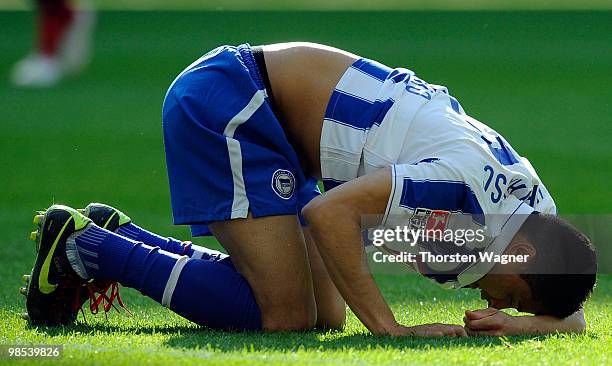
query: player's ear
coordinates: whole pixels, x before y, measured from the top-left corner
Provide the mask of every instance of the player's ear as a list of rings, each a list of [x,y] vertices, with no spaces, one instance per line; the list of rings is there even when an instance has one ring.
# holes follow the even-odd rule
[[[512,242],[508,248],[505,252],[505,254],[526,256],[526,261],[522,263],[529,265],[535,261],[537,255],[537,251],[535,247],[529,242],[517,236]]]

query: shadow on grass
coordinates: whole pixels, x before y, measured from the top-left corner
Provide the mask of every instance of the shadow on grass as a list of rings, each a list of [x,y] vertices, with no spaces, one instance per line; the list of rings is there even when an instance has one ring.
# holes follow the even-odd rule
[[[346,335],[342,332],[326,331],[262,333],[254,332],[230,332],[209,330],[195,326],[183,325],[163,325],[157,326],[137,324],[119,326],[106,323],[89,324],[77,324],[65,327],[27,327],[39,331],[51,336],[65,336],[78,331],[82,335],[105,333],[128,333],[136,335],[165,334],[170,337],[165,343],[168,347],[187,349],[207,349],[225,352],[232,352],[245,350],[252,351],[275,351],[290,352],[299,350],[322,351],[364,350],[371,349],[425,349],[463,347],[490,347],[504,345],[510,348],[525,341],[543,340],[546,336],[527,336],[500,338],[496,337],[439,338],[393,337],[375,336],[368,334],[358,334]]]
[[[207,332],[206,328],[198,328],[197,325],[190,326],[184,325],[158,325],[154,326],[138,324],[120,326],[102,322],[91,324],[81,322],[73,325],[63,326],[39,326],[28,324],[24,327],[29,330],[35,330],[51,337],[62,336],[67,336],[74,333],[78,333],[82,335],[90,335],[94,336],[99,333],[106,333],[110,334],[115,333],[132,334],[136,335],[140,334],[144,335],[161,334],[180,334],[188,332]]]
[[[497,337],[439,338],[398,337],[376,336],[365,334],[344,335],[340,333],[333,333],[329,335],[325,332],[281,333],[266,334],[262,333],[240,333],[206,332],[191,331],[170,337],[166,344],[174,348],[203,348],[229,352],[244,350],[255,351],[283,351],[288,352],[300,350],[321,351],[335,351],[381,349],[399,350],[404,349],[424,349],[466,347],[489,347],[503,345],[510,347],[527,340],[541,339],[545,337],[513,337],[502,339]]]

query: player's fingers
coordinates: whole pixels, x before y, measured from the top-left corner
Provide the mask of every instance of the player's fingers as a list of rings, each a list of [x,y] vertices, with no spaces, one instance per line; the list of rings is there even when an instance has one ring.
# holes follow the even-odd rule
[[[502,322],[500,318],[495,316],[491,316],[485,318],[472,320],[467,318],[466,326],[472,330],[485,330],[498,329],[502,326]]]
[[[474,311],[467,310],[465,313],[466,317],[473,320],[484,318],[495,314],[499,311],[497,309],[490,307],[485,309],[472,310]]]
[[[462,326],[457,325],[453,325],[441,324],[438,326],[439,332],[441,332],[443,336],[454,337],[462,337],[467,336],[467,334]]]
[[[467,337],[468,335],[464,327],[460,326],[455,326],[455,336],[460,337]]]

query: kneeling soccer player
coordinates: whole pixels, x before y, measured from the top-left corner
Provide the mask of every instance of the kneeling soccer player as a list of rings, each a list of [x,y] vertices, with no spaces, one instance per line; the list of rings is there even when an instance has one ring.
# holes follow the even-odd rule
[[[468,116],[446,88],[423,81],[405,68],[394,68],[333,48],[314,44],[292,43],[253,47],[247,45],[218,47],[194,62],[175,79],[165,97],[162,117],[174,223],[190,225],[194,236],[213,234],[230,256],[150,233],[130,222],[128,217],[105,205],[90,205],[83,213],[63,206],[51,206],[37,221],[38,256],[26,291],[28,312],[32,323],[62,324],[73,321],[86,296],[82,288],[105,290],[113,281],[135,288],[193,322],[217,329],[254,330],[300,330],[314,327],[341,328],[345,320],[345,301],[372,334],[446,336],[580,332],[586,328],[581,308],[595,284],[595,253],[587,237],[557,217],[555,203],[528,161],[519,155],[498,132]],[[490,308],[466,313],[465,327],[445,324],[399,325],[367,269],[360,224],[363,215],[380,215],[384,227],[400,221],[413,223],[424,214],[440,216],[449,225],[466,215],[473,215],[477,224],[487,229],[487,242],[477,249],[502,254],[530,256],[526,263],[460,265],[443,273],[422,272],[444,286],[480,288]],[[511,307],[536,315],[514,318],[496,310]],[[316,184],[322,178],[327,191],[321,196]]]

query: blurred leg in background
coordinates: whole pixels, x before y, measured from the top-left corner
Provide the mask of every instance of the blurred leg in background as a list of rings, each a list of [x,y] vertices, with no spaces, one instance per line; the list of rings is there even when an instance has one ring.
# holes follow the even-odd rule
[[[66,0],[35,0],[37,14],[35,40],[33,50],[23,59],[16,64],[12,72],[11,80],[16,86],[31,87],[47,87],[55,85],[65,76],[75,74],[82,70],[89,61],[91,44],[95,21],[95,16],[90,1],[81,0],[76,4]]]

